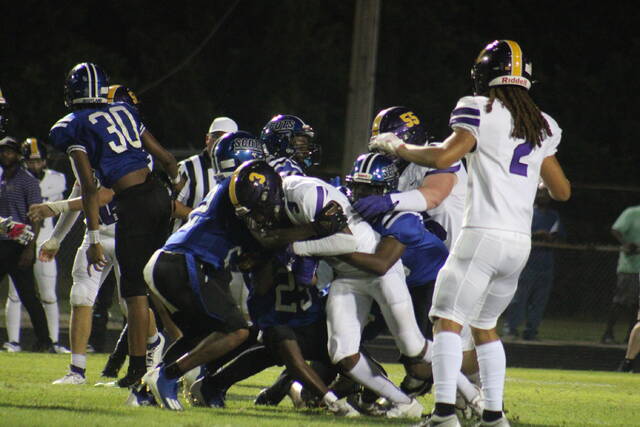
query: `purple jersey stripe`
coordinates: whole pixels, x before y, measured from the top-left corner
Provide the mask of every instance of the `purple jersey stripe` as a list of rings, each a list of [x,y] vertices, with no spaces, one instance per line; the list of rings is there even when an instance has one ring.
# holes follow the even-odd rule
[[[315,218],[322,209],[324,205],[324,188],[319,186],[316,187],[317,193],[316,206],[314,218]]]
[[[451,126],[455,124],[460,123],[466,124],[478,127],[480,123],[480,119],[465,117],[457,117],[451,119],[449,125]]]
[[[426,176],[431,175],[445,173],[455,173],[460,170],[461,166],[459,163],[458,165],[454,166],[444,169],[438,169],[427,172]]]
[[[454,109],[451,115],[453,116],[458,115],[465,115],[480,116],[480,111],[477,109],[465,107],[460,108]]]

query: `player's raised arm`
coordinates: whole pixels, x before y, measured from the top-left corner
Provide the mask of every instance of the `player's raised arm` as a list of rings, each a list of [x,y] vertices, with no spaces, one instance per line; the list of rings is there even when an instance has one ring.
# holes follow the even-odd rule
[[[154,158],[158,160],[169,176],[174,186],[180,185],[181,180],[176,160],[174,156],[161,145],[158,141],[146,128],[141,135],[142,143],[146,151],[148,151]]]

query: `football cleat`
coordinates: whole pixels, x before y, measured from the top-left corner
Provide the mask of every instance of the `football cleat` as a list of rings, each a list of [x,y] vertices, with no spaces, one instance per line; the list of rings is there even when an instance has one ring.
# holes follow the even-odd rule
[[[193,406],[207,406],[213,408],[225,408],[226,391],[222,389],[212,386],[205,376],[195,381],[189,390],[189,400]]]
[[[157,406],[156,401],[152,393],[150,393],[146,387],[140,385],[132,387],[130,393],[125,402],[126,406],[136,407],[147,406]]]
[[[294,408],[301,409],[306,407],[306,403],[303,398],[302,395],[303,386],[297,381],[293,381],[289,389],[288,394],[293,404]]]
[[[178,383],[177,379],[169,379],[165,376],[164,367],[157,367],[147,373],[142,377],[142,382],[148,386],[156,400],[160,405],[162,407],[170,410],[181,411],[184,409],[177,397],[178,391]]]
[[[254,401],[254,405],[267,406],[277,406],[281,402],[285,395],[275,397],[270,395],[268,387],[261,390]]]
[[[146,371],[129,371],[125,376],[116,381],[117,386],[121,388],[127,388],[135,385],[139,383],[144,375]]]
[[[190,370],[182,376],[179,380],[179,386],[182,390],[183,397],[187,400],[189,400],[190,390],[194,383],[201,378],[203,378],[204,374],[203,375],[204,369],[200,366]]]
[[[421,418],[424,407],[413,397],[409,403],[395,403],[385,414],[387,418]]]
[[[473,426],[476,427],[510,427],[510,424],[508,420],[504,414],[503,414],[501,418],[497,420],[489,422],[485,421],[481,421]]]
[[[8,352],[13,352],[11,353],[17,352],[21,352],[22,350],[20,344],[15,342],[5,342],[3,345],[3,349],[4,349]]]
[[[360,416],[360,413],[347,402],[346,399],[341,399],[331,403],[327,407],[328,411],[332,413],[337,416],[344,417],[355,417]]]
[[[361,413],[367,415],[380,417],[386,415],[386,409],[384,408],[375,401],[373,402],[368,402],[363,399],[362,393],[358,393],[354,394],[350,394],[347,398],[347,402],[354,408]]]
[[[436,427],[434,426],[443,427],[462,427],[456,415],[454,414],[447,416],[439,416],[435,414],[432,414],[419,423],[412,427]]]
[[[158,339],[155,344],[147,345],[146,359],[145,359],[147,370],[152,369],[162,362],[162,357],[164,348],[165,340],[164,336],[160,333],[158,333]]]
[[[59,343],[54,343],[52,346],[54,352],[58,354],[69,354],[71,353],[69,349],[63,346],[58,344]]]
[[[69,372],[63,377],[59,379],[52,382],[53,385],[66,385],[64,384],[73,385],[80,385],[86,383],[86,378],[82,375],[76,372]]]

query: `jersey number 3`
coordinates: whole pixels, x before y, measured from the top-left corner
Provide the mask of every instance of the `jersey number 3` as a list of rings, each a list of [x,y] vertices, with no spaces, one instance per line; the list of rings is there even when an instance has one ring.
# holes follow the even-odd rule
[[[522,163],[521,160],[523,157],[527,156],[532,152],[533,148],[533,144],[528,142],[524,142],[524,143],[517,145],[512,156],[509,169],[510,173],[522,176],[527,177],[527,172],[528,166],[526,163]]]
[[[110,107],[107,111],[96,111],[87,117],[92,125],[98,124],[100,118],[107,123],[106,131],[111,135],[115,135],[116,139],[108,141],[108,146],[116,153],[121,153],[127,150],[127,143],[134,148],[140,148],[142,147],[136,121],[128,110],[122,105]]]

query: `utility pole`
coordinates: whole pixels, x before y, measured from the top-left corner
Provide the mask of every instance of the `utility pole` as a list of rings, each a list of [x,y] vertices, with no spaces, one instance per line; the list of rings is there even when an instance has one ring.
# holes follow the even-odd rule
[[[352,46],[346,122],[346,129],[342,162],[342,172],[347,174],[350,170],[356,155],[366,151],[370,132],[370,124],[372,119],[375,79],[381,0],[356,0],[356,5]]]

